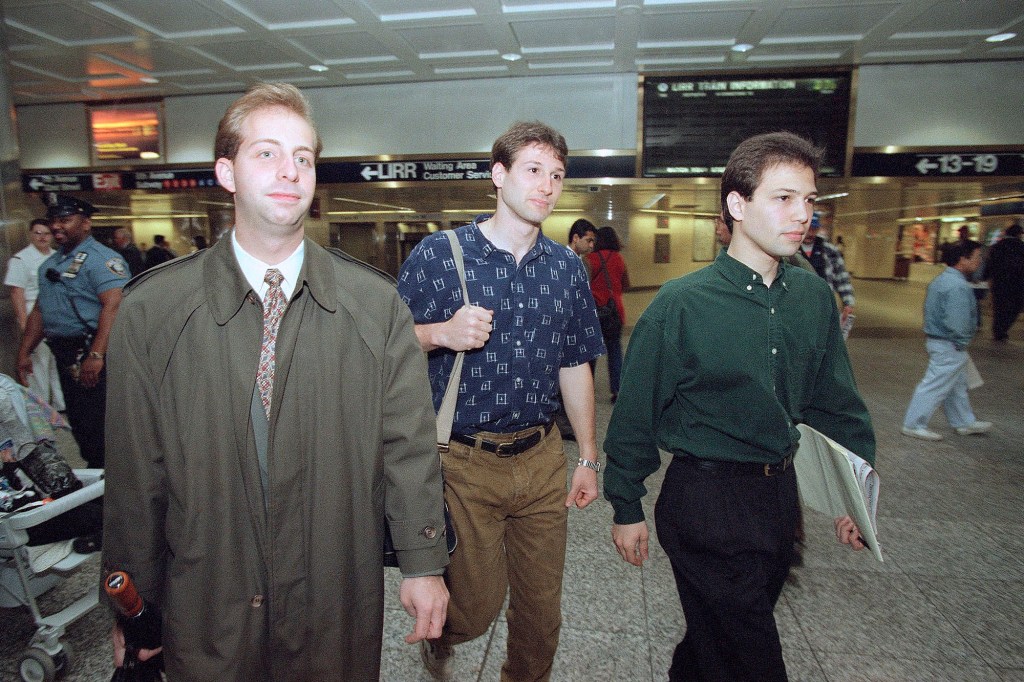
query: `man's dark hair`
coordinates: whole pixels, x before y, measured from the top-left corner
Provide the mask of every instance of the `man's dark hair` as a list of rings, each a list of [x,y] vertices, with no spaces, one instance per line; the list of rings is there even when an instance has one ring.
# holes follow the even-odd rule
[[[30,222],[29,226],[29,230],[31,233],[32,228],[37,225],[41,225],[51,229],[51,221],[43,218],[35,218]]]
[[[580,218],[573,223],[568,234],[568,243],[572,243],[574,237],[578,237],[583,238],[589,232],[596,232],[596,228],[595,225],[585,218]]]
[[[597,229],[596,234],[595,251],[606,250],[619,251],[622,247],[617,233],[613,227],[609,226],[604,226]]]
[[[537,144],[551,148],[559,161],[567,167],[568,148],[564,137],[555,129],[539,121],[515,123],[493,143],[491,155],[491,169],[500,162],[506,169],[510,169],[518,154],[523,148],[532,144]]]
[[[941,259],[944,264],[950,267],[954,267],[959,263],[962,258],[970,258],[975,251],[982,248],[982,244],[976,241],[970,239],[944,244],[941,249]]]
[[[721,180],[721,205],[723,218],[731,233],[733,225],[733,220],[727,204],[727,196],[734,191],[749,201],[760,183],[764,172],[775,165],[786,164],[807,167],[812,170],[816,179],[825,153],[824,148],[820,148],[804,138],[789,132],[775,132],[753,136],[741,142],[731,154]]]
[[[154,236],[154,244],[159,246],[163,246],[166,242],[166,238],[162,235],[158,234]]]
[[[1019,224],[1015,223],[1007,228],[1004,233],[1004,237],[1020,237],[1024,231],[1024,228]]]

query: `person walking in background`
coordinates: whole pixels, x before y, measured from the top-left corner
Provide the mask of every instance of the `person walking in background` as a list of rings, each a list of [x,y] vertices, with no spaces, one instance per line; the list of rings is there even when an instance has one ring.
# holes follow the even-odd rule
[[[597,455],[593,378],[588,363],[604,351],[583,263],[570,249],[544,236],[540,226],[554,209],[562,191],[568,153],[564,136],[541,122],[515,123],[492,144],[491,177],[497,199],[496,210],[454,230],[465,256],[465,277],[470,301],[464,301],[449,239],[439,232],[426,237],[413,250],[399,272],[399,292],[412,310],[422,349],[428,354],[435,409],[440,405],[458,351],[466,351],[451,440],[442,457],[446,498],[459,539],[447,573],[451,599],[443,636],[421,645],[421,658],[433,679],[451,679],[453,646],[485,634],[509,595],[507,652],[501,675],[505,681],[535,682],[549,679],[561,628],[561,601],[569,507],[584,508],[597,497]],[[552,422],[560,389],[581,453],[572,470],[570,489],[566,496],[567,462],[561,438]]]
[[[855,312],[855,297],[851,278],[846,268],[842,254],[837,247],[818,234],[820,227],[819,217],[815,213],[803,239],[801,251],[819,276],[824,278],[834,292],[839,295],[843,305],[840,320],[841,327],[844,331],[844,337],[848,335],[851,320],[847,320]]]
[[[111,330],[121,301],[122,289],[129,278],[128,267],[117,252],[101,244],[91,235],[92,225],[91,216],[97,211],[92,205],[73,196],[50,193],[43,196],[57,249],[39,268],[39,296],[35,307],[29,315],[18,355],[18,380],[28,387],[28,376],[33,370],[31,355],[44,337],[55,358],[69,422],[81,456],[91,468],[103,468],[105,459],[106,355]]]
[[[13,256],[9,262],[4,284],[10,287],[10,295],[19,329],[24,334],[28,317],[34,308],[39,292],[39,266],[53,254],[50,221],[43,219],[34,219],[29,226],[30,244]],[[31,354],[32,366],[28,387],[35,395],[59,411],[65,411],[65,403],[54,356],[46,344],[39,344]]]
[[[928,286],[924,308],[924,331],[927,337],[926,346],[929,356],[929,363],[923,378],[916,388],[905,415],[902,432],[906,436],[931,441],[942,440],[942,435],[926,428],[939,404],[943,406],[949,424],[961,435],[982,434],[991,430],[992,422],[977,420],[971,407],[968,395],[968,345],[978,329],[977,301],[968,280],[981,264],[982,244],[971,240],[942,245],[942,260],[947,267]]]
[[[164,236],[158,234],[154,236],[154,245],[146,251],[145,258],[144,269],[148,270],[176,257],[176,256],[170,249]]]
[[[1022,242],[1022,228],[1020,224],[1013,224],[1005,230],[1003,237],[989,249],[988,260],[985,266],[985,276],[991,283],[993,320],[992,325],[993,340],[1006,341],[1009,337],[1009,331],[1024,308],[1024,242]]]
[[[133,243],[131,232],[126,228],[118,228],[114,233],[113,241],[115,246],[115,250],[121,255],[127,265],[132,276],[138,275],[145,269],[143,255]]]
[[[629,274],[625,262],[620,253],[621,245],[615,229],[610,226],[603,226],[596,231],[595,251],[587,257],[590,267],[590,286],[595,302],[599,309],[613,305],[617,318],[607,314],[601,318],[602,335],[607,349],[609,382],[612,404],[616,401],[619,389],[622,360],[622,330],[626,323],[625,309],[622,296],[624,291],[630,288]]]
[[[304,220],[316,189],[315,163],[321,147],[305,97],[290,84],[259,83],[229,106],[217,129],[214,149],[216,181],[234,197],[234,227],[217,244],[134,279],[111,339],[110,444],[105,493],[103,571],[127,570],[144,598],[163,611],[163,653],[168,679],[228,682],[350,681],[379,679],[384,611],[383,549],[387,517],[402,574],[399,599],[416,621],[407,643],[440,635],[448,597],[441,574],[447,561],[441,478],[425,359],[417,341],[411,316],[386,275],[336,250],[327,250],[305,236]],[[115,662],[124,652],[124,638],[114,631]]]
[[[588,220],[584,218],[580,218],[573,223],[568,234],[568,244],[575,254],[581,258],[587,270],[588,277],[590,273],[587,256],[594,251],[596,239],[596,227]]]
[[[660,449],[673,454],[654,510],[659,540],[670,560],[686,622],[685,638],[676,646],[668,676],[671,681],[783,682],[787,676],[774,610],[789,571],[799,504],[792,459],[799,442],[798,422],[812,426],[873,463],[876,444],[869,414],[857,390],[832,293],[819,277],[779,261],[798,249],[811,214],[822,150],[790,132],[749,137],[732,152],[721,181],[721,205],[733,239],[710,266],[665,284],[635,325],[625,362],[622,391],[611,418],[604,447],[608,460],[603,489],[614,510],[612,539],[622,560],[639,567],[648,559],[649,538],[643,502],[646,478],[661,466]],[[838,541],[862,550],[857,525],[846,515],[834,520]]]

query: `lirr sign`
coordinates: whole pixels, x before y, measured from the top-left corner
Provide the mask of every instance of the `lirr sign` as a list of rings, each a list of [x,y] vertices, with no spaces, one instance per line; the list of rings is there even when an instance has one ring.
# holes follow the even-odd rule
[[[433,182],[440,181],[485,180],[490,178],[490,164],[488,160],[458,159],[454,160],[417,160],[350,162],[320,162],[317,167],[318,181],[348,183],[395,181]]]

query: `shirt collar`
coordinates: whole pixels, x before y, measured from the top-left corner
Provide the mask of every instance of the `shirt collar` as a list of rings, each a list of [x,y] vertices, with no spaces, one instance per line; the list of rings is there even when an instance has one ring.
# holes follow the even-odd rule
[[[484,257],[496,252],[507,253],[499,249],[485,237],[480,229],[479,224],[490,218],[494,214],[481,214],[476,216],[470,226],[473,239],[479,244]],[[544,235],[541,230],[535,243],[527,253],[522,262],[530,260],[542,254],[549,256],[552,254],[551,243]]]
[[[253,290],[262,300],[269,286],[265,281],[266,271],[271,268],[279,270],[284,277],[281,286],[287,300],[291,299],[297,284],[305,253],[305,241],[300,242],[299,246],[283,261],[275,265],[267,264],[248,253],[237,241],[235,231],[231,232],[231,242],[234,254],[243,274]]]
[[[715,266],[727,280],[736,286],[746,290],[747,286],[754,284],[764,285],[764,279],[760,274],[728,254],[726,249],[722,249],[715,262]],[[772,284],[773,288],[777,284],[788,291],[787,275],[790,268],[784,259],[780,259],[777,274]]]

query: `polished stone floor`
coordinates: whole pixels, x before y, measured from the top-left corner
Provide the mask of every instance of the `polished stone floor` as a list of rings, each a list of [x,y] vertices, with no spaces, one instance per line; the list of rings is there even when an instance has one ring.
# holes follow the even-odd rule
[[[866,553],[855,554],[835,542],[828,519],[808,512],[806,560],[784,592],[776,612],[791,679],[811,682],[1024,680],[1024,560],[1024,507],[1021,503],[1024,473],[1024,322],[1018,322],[1009,343],[995,344],[981,331],[970,352],[987,383],[970,394],[978,417],[996,423],[991,434],[959,437],[938,413],[930,425],[946,437],[936,444],[913,440],[899,434],[903,411],[928,361],[919,329],[923,283],[855,281],[859,299],[857,323],[849,345],[859,384],[875,422],[879,445],[877,466],[882,480],[878,524],[885,562],[880,564]],[[611,507],[602,499],[585,510],[571,512],[563,605],[564,625],[552,680],[564,681],[665,680],[671,654],[685,627],[667,560],[655,541],[650,561],[640,570],[621,562],[609,541]],[[397,603],[397,574],[388,575],[382,679],[399,682],[427,680],[415,649],[402,641],[412,622]],[[109,680],[108,616],[99,609],[69,629],[67,637],[78,656],[77,667],[66,680]],[[456,648],[456,681],[498,681],[507,634],[503,617],[483,637]],[[0,610],[0,680],[16,679],[16,659],[32,633],[32,622],[26,610]],[[96,583],[96,560],[89,567],[42,599],[44,608],[57,608]],[[611,410],[603,361],[598,367],[598,422],[602,437]],[[647,505],[649,515],[664,469],[649,480],[652,493]],[[567,443],[567,458],[576,459],[575,445]]]

